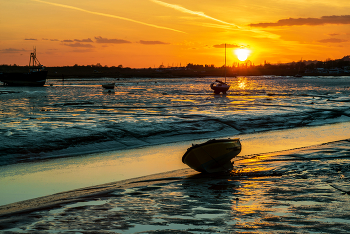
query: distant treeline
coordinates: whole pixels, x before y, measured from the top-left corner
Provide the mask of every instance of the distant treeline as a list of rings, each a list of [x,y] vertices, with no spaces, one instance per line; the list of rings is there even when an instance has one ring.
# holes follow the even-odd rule
[[[177,67],[166,67],[161,65],[157,68],[134,68],[124,67],[121,65],[108,67],[98,63],[95,65],[80,65],[57,67],[44,67],[48,71],[48,78],[72,78],[83,77],[87,78],[106,77],[122,78],[133,77],[191,77],[222,76],[237,76],[242,75],[247,76],[270,75],[285,76],[304,75],[350,75],[350,56],[346,56],[341,59],[333,60],[328,59],[325,61],[302,61],[289,63],[271,64],[267,62],[256,66],[249,61],[242,63],[236,63],[231,66],[226,66],[216,67],[213,65],[205,65],[189,63],[185,66]],[[0,72],[26,72],[29,68],[28,66],[6,65],[0,65]]]

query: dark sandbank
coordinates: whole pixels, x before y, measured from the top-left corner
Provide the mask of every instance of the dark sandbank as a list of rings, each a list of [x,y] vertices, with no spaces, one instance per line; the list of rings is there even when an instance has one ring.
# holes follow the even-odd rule
[[[293,150],[244,156],[235,162],[235,170],[230,173],[210,175],[200,174],[190,169],[184,169],[76,190],[11,204],[0,207],[0,229],[7,233],[157,233],[327,233],[348,233],[350,229],[350,205],[349,201],[350,185],[350,140],[343,140],[316,146]]]

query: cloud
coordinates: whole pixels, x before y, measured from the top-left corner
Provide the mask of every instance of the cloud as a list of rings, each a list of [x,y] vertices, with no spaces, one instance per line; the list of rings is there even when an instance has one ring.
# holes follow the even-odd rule
[[[263,23],[251,24],[248,26],[257,27],[261,27],[265,28],[268,27],[289,26],[294,26],[307,25],[312,26],[330,24],[350,24],[350,15],[342,15],[338,16],[334,15],[332,16],[323,16],[320,18],[295,18],[283,19],[279,20],[275,23]]]
[[[38,2],[55,6],[59,7],[66,8],[83,12],[96,15],[112,18],[119,19],[132,22],[139,24],[145,25],[151,27],[162,29],[169,30],[182,33],[186,33],[185,32],[178,30],[170,28],[152,24],[147,23],[131,19],[114,15],[91,11],[76,7],[62,4],[54,3],[41,0],[31,0]]]
[[[349,40],[345,40],[336,38],[331,38],[327,39],[323,39],[318,41],[318,42],[325,43],[339,43],[346,42]]]
[[[50,41],[60,41],[57,39],[50,39]]]
[[[326,35],[333,36],[337,36],[341,34],[333,33],[328,34]]]
[[[80,39],[74,39],[74,41],[79,42],[94,42],[89,38],[85,39],[78,40]]]
[[[62,42],[68,43],[77,42],[94,42],[89,38],[87,39],[77,39],[71,40],[72,39],[65,40],[60,41]]]
[[[92,51],[88,48],[89,49],[78,49],[72,50],[72,52],[79,53],[85,53],[90,52]]]
[[[168,3],[157,0],[149,0],[151,1],[158,4],[163,6],[166,7],[171,8],[178,11],[189,14],[195,15],[212,20],[219,22],[223,24],[225,24],[229,25],[234,26],[237,28],[240,28],[237,25],[220,20],[209,16],[202,12],[194,11],[190,10],[179,5],[173,4]]]
[[[80,48],[94,48],[94,46],[90,44],[82,44],[78,42],[76,43],[70,44],[64,43],[63,45],[71,47]]]
[[[243,47],[235,44],[226,44],[226,48],[240,48]],[[219,45],[215,45],[212,47],[217,48],[225,48],[225,44],[221,44]]]
[[[25,38],[24,40],[37,41],[37,39],[33,38]]]
[[[131,42],[126,40],[120,39],[111,39],[103,38],[100,36],[96,37],[95,38],[97,43],[109,43],[116,44],[131,43]]]
[[[167,43],[159,41],[148,41],[140,40],[140,43],[146,45],[153,45],[166,44],[170,44],[168,43]]]
[[[7,48],[9,49],[4,49],[0,50],[1,53],[15,53],[27,51],[23,49]]]

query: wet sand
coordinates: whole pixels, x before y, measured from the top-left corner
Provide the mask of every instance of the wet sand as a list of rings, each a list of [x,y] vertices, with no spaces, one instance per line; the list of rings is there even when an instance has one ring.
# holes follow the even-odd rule
[[[42,161],[37,163],[28,163],[3,167],[0,171],[0,206],[11,203],[76,189],[129,179],[186,168],[188,167],[182,163],[181,158],[191,144],[204,142],[205,140],[190,141],[174,143],[136,149],[117,151],[105,153],[86,155],[80,157],[66,158]],[[231,136],[232,138],[239,137],[241,140],[243,148],[239,156],[245,156],[256,154],[286,150],[315,145],[350,138],[350,123],[339,123],[330,125],[314,127],[308,127],[241,135]]]
[[[201,174],[189,169],[184,169],[80,189],[7,205],[0,207],[0,229],[5,233],[171,233],[339,233],[349,233],[350,229],[350,181],[350,140],[344,140],[293,150],[243,156],[235,162],[235,170],[230,173],[209,175]]]

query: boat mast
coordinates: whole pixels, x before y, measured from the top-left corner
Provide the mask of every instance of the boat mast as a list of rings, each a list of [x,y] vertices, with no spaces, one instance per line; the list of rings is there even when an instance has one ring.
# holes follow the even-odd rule
[[[226,82],[226,42],[225,44],[225,84]]]
[[[30,55],[29,67],[32,67],[30,66],[34,67],[35,63],[36,53],[36,49],[34,46],[33,51]],[[32,66],[31,64],[32,62]]]
[[[33,51],[30,55],[29,67],[36,68],[42,67],[41,66],[41,65],[36,56],[36,46],[35,48],[34,46]],[[32,62],[32,66],[31,64]]]

